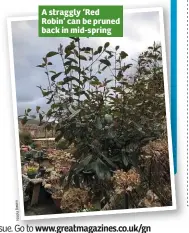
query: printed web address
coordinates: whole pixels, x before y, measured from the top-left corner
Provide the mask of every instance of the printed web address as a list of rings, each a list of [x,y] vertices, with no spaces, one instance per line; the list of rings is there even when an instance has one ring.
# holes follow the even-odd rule
[[[144,233],[151,232],[151,227],[149,226],[145,226],[141,224],[139,225],[135,225],[135,224],[131,226],[106,226],[102,225],[98,226],[75,226],[77,225],[69,226],[35,226],[36,233],[37,232],[54,232],[58,233],[69,232],[85,232],[89,233],[102,232],[133,232]]]

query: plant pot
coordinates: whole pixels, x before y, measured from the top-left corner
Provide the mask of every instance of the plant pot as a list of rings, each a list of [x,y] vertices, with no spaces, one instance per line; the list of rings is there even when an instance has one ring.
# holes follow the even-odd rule
[[[47,170],[43,168],[39,170],[39,173],[41,173],[41,177],[43,177],[46,171]]]
[[[27,175],[30,179],[34,179],[36,177],[37,173],[32,173],[34,174],[27,174]]]
[[[58,197],[54,198],[56,197],[52,197],[54,203],[56,207],[56,209],[60,211],[61,210],[60,206],[61,208],[61,202],[62,198]]]

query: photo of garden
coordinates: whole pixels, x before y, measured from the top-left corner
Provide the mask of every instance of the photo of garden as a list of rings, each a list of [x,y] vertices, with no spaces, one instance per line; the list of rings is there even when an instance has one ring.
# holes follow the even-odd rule
[[[125,43],[129,51],[125,50],[123,39],[115,38],[79,38],[75,37],[67,38],[40,38],[40,46],[36,47],[32,44],[37,34],[37,21],[20,21],[12,23],[14,60],[17,104],[21,171],[24,202],[25,216],[88,212],[95,211],[119,210],[161,207],[172,206],[172,197],[170,159],[168,140],[166,106],[165,99],[163,59],[162,44],[160,33],[159,12],[129,13],[128,21],[136,25],[135,29],[127,24],[128,39]],[[26,34],[22,40],[16,40],[19,31]],[[35,24],[35,34],[32,38],[30,27]],[[30,68],[34,73],[30,75]],[[34,58],[31,54],[37,54]]]

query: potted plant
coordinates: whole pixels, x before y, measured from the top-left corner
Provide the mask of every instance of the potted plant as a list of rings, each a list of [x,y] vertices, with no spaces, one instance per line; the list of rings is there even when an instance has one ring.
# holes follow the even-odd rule
[[[59,210],[60,211],[61,210],[60,205],[61,207],[61,202],[63,194],[63,190],[59,190],[55,191],[52,195],[52,198],[55,205],[58,211]]]
[[[35,167],[28,167],[27,174],[27,175],[30,179],[34,179],[36,176],[38,172],[38,169]]]
[[[40,166],[39,169],[40,176],[43,177],[46,171],[46,168],[42,166]]]

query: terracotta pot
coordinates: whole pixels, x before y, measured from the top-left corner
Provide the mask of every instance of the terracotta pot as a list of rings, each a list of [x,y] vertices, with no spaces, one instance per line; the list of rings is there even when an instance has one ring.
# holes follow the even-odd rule
[[[61,199],[63,198],[57,198],[59,197],[56,198],[52,197],[54,203],[57,209],[57,210],[61,210],[60,206],[61,208]]]
[[[30,179],[34,179],[36,177],[37,173],[33,174],[27,174],[27,175]]]

